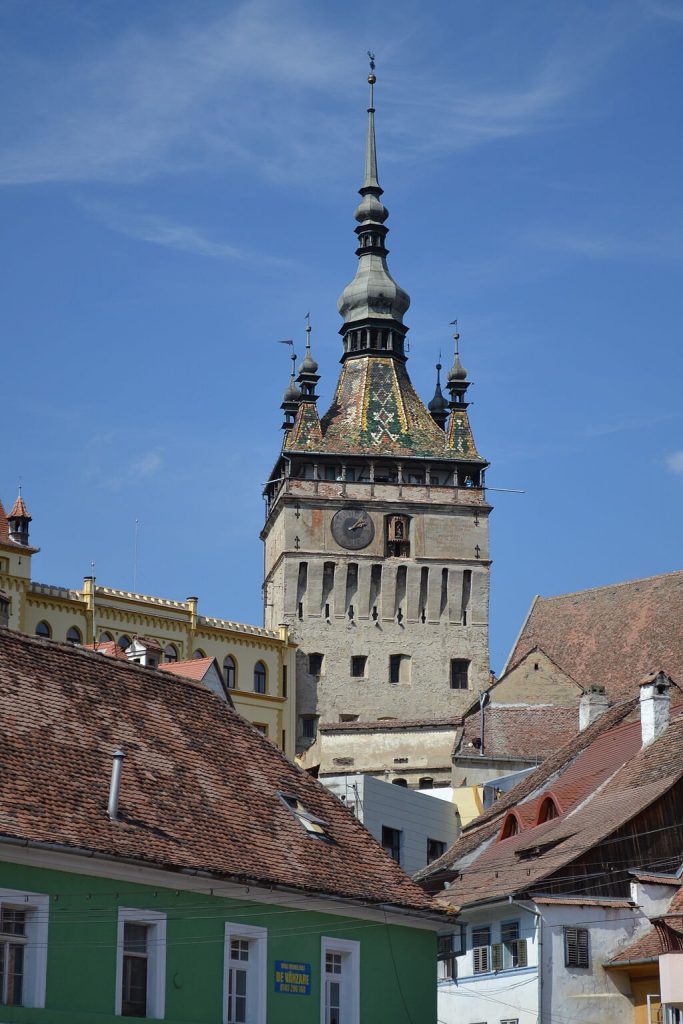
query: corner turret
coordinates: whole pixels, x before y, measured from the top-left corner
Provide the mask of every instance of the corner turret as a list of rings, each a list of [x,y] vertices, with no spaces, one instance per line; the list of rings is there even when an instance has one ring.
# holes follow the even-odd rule
[[[19,494],[10,513],[7,517],[9,532],[9,539],[15,543],[27,547],[29,546],[29,524],[32,519],[28,511],[20,490]]]

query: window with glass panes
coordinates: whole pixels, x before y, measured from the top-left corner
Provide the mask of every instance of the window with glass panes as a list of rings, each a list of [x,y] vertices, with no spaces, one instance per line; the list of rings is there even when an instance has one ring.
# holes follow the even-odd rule
[[[342,981],[343,959],[341,953],[327,952],[325,956],[325,1024],[341,1024],[342,1000]]]
[[[125,922],[123,930],[123,959],[121,1005],[121,1015],[143,1017],[147,1015],[147,997],[149,962],[149,925],[135,922]]]
[[[246,1024],[248,1008],[248,984],[250,960],[249,956],[250,948],[250,943],[248,939],[232,938],[230,944],[227,984],[227,1024]]]
[[[0,1004],[4,1005],[19,1006],[23,1005],[23,995],[25,968],[26,936],[26,911],[3,906],[0,910]]]

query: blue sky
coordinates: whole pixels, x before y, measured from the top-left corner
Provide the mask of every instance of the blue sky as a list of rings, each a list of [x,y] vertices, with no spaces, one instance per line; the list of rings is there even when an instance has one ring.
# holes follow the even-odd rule
[[[479,449],[492,462],[488,484],[525,494],[492,493],[492,661],[499,669],[534,594],[557,593],[680,568],[680,509],[683,484],[681,297],[683,292],[682,101],[683,0],[373,2],[160,0],[1,0],[0,5],[0,206],[3,246],[2,499],[11,503],[20,477],[34,519],[35,579],[72,586],[94,568],[101,583],[132,586],[134,522],[139,519],[138,590],[178,598],[197,593],[203,613],[260,622],[262,485],[276,457],[288,352],[275,339],[294,336],[303,350],[304,315],[310,308],[325,407],[339,371],[337,296],[355,271],[353,211],[360,182],[366,98],[366,49],[378,54],[377,118],[380,176],[390,214],[390,268],[412,297],[410,372],[420,393],[430,398],[438,348],[450,353],[449,321],[460,319],[463,359],[473,380],[471,417]]]

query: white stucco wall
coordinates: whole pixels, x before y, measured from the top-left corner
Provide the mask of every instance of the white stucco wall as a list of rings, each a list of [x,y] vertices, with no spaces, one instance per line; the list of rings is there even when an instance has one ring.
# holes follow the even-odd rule
[[[413,874],[427,864],[427,838],[444,842],[447,848],[455,841],[459,833],[455,806],[451,803],[437,799],[425,792],[414,791],[359,774],[360,775],[329,776],[319,780],[351,808],[378,842],[382,842],[382,827],[386,826],[401,831],[401,865],[408,874]]]
[[[478,1024],[517,1019],[520,1024],[538,1024],[538,967],[536,933],[536,921],[533,913],[518,906],[505,902],[467,915],[465,922],[466,952],[457,958],[457,977],[454,981],[438,981],[438,1020],[444,1024]],[[474,975],[472,929],[488,925],[491,930],[491,943],[498,943],[501,939],[501,924],[519,920],[520,938],[527,940],[527,967]]]

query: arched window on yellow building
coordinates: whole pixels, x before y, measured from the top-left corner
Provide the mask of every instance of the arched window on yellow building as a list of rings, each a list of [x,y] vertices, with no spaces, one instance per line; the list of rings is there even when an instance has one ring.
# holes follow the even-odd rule
[[[42,619],[37,625],[35,629],[35,634],[40,637],[45,638],[50,638],[52,634],[51,628],[48,622]]]
[[[234,658],[229,654],[224,660],[223,665],[224,677],[226,685],[229,689],[235,689],[237,681],[237,664]]]
[[[254,670],[254,692],[262,694],[266,693],[267,672],[265,664],[261,661],[256,663]]]

